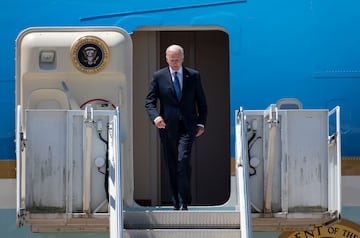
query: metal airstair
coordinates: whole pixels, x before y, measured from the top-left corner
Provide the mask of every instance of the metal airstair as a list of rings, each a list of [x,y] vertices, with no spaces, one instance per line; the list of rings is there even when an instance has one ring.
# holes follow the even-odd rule
[[[131,238],[234,237],[251,238],[252,232],[261,231],[304,230],[313,229],[315,225],[338,222],[341,213],[340,168],[341,139],[340,134],[340,108],[332,110],[285,109],[275,104],[264,110],[246,110],[240,109],[235,112],[235,175],[231,177],[231,192],[229,200],[225,204],[216,206],[190,206],[188,211],[173,211],[170,206],[148,207],[137,205],[133,198],[132,134],[131,95],[132,88],[131,41],[127,33],[121,29],[110,27],[88,28],[30,28],[21,33],[17,39],[16,80],[16,105],[17,205],[17,222],[19,226],[30,225],[32,232],[110,232],[110,238],[127,237]],[[94,62],[93,58],[83,58],[86,51],[90,54],[97,50],[96,58],[101,60]]]

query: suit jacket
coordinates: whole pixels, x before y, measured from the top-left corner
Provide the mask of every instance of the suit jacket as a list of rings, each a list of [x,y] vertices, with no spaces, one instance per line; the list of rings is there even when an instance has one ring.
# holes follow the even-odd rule
[[[157,116],[162,116],[166,124],[166,131],[170,134],[175,134],[177,129],[179,119],[183,120],[185,126],[189,133],[195,134],[197,126],[197,124],[201,124],[205,126],[207,117],[207,106],[205,94],[202,85],[199,72],[191,68],[183,67],[183,79],[182,96],[180,101],[177,99],[170,71],[168,67],[165,67],[154,73],[145,102],[145,108],[152,122]],[[157,105],[158,101],[160,101],[160,110],[158,110]]]

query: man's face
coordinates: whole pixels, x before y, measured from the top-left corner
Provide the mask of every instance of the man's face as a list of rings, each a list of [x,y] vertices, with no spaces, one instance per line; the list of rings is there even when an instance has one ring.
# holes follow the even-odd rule
[[[168,64],[172,69],[172,70],[177,71],[179,70],[183,62],[183,58],[180,52],[176,51],[169,51],[166,56],[166,60]]]

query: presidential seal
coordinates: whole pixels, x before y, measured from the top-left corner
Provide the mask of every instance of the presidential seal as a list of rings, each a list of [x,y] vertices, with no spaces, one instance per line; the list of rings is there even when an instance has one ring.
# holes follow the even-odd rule
[[[109,60],[109,49],[106,43],[101,39],[97,37],[93,36],[85,36],[76,40],[73,44],[71,48],[72,61],[74,65],[78,70],[82,72],[91,74],[92,73],[98,73],[104,69]]]
[[[340,222],[330,226],[326,226],[320,225],[315,226],[314,230],[304,231],[287,231],[282,233],[279,237],[280,238],[359,238],[360,236],[360,225],[349,220],[342,219]]]

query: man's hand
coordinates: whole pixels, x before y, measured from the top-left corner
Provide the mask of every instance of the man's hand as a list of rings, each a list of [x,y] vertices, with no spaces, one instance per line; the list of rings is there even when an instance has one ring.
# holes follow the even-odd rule
[[[157,119],[156,117],[155,123],[154,121],[156,127],[160,129],[164,129],[166,126],[166,124],[163,118],[162,117],[158,117]]]
[[[195,137],[197,137],[201,136],[204,132],[205,131],[204,127],[199,126],[198,125],[197,130]]]

